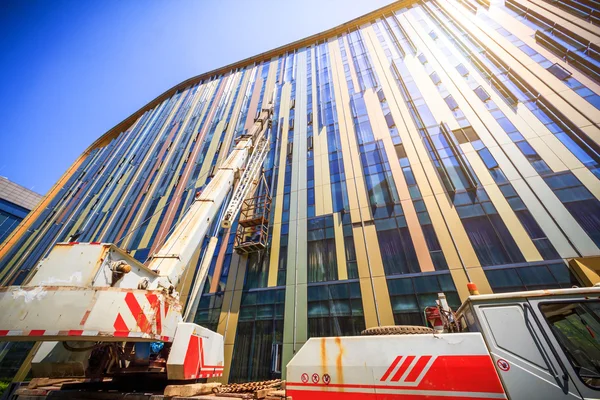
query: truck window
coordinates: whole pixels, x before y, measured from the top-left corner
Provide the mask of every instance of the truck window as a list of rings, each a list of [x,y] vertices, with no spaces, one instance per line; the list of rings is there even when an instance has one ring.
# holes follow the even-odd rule
[[[540,304],[540,308],[550,326],[553,333],[582,382],[593,389],[600,390],[600,301],[592,301],[549,303]]]

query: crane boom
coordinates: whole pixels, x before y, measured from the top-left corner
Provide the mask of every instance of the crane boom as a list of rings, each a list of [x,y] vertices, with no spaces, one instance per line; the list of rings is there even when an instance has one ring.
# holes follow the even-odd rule
[[[152,257],[148,265],[144,265],[113,244],[103,243],[58,243],[40,263],[26,285],[0,287],[0,341],[45,341],[35,355],[34,364],[58,369],[56,375],[68,373],[62,367],[72,361],[81,367],[78,372],[85,373],[84,358],[80,354],[74,362],[68,346],[59,346],[57,341],[74,341],[98,343],[113,342],[138,342],[134,355],[151,353],[141,348],[144,342],[165,342],[164,358],[168,358],[164,369],[170,379],[194,379],[204,376],[220,376],[223,366],[223,340],[222,336],[192,323],[183,322],[182,307],[177,291],[188,269],[196,266],[195,260],[206,235],[237,181],[237,186],[230,198],[237,201],[226,210],[225,220],[230,222],[239,210],[239,204],[252,188],[268,150],[267,132],[274,107],[270,103],[268,108],[261,110],[251,129],[240,137],[233,149],[204,190],[196,196],[195,200],[164,244]],[[209,262],[204,262],[195,279],[202,283],[206,278]],[[130,360],[110,360],[110,367],[119,369]],[[122,357],[128,348],[123,347],[116,357]],[[89,357],[98,345],[89,347]],[[68,374],[78,369],[69,365]],[[46,367],[45,376],[52,375]],[[193,359],[201,354],[204,359]]]

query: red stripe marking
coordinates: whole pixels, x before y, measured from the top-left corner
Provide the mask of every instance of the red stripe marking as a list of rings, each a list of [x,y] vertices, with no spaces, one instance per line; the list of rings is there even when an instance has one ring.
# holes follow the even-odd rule
[[[83,334],[83,330],[69,330],[68,332],[68,336],[81,336]]]
[[[405,382],[415,382],[427,364],[428,362],[432,357],[433,356],[427,355],[429,356],[422,356],[420,357],[415,365],[410,372],[405,380]]]
[[[28,335],[29,336],[43,336],[45,332],[45,330],[31,330]]]
[[[393,390],[409,389],[414,390],[427,390],[453,392],[468,392],[504,394],[504,390],[494,365],[489,355],[442,355],[436,357],[425,376],[416,387],[399,384],[386,384],[389,380],[380,384],[340,384],[332,381],[329,385],[321,384],[306,384],[288,381],[287,386],[303,387],[304,386],[338,388],[352,388],[370,390],[384,389]],[[402,375],[399,370],[397,374],[399,380]]]
[[[188,345],[184,361],[183,369],[184,375],[184,379],[196,378],[201,365],[200,356],[201,358],[201,339],[197,336],[191,335]]]
[[[151,329],[151,325],[134,295],[131,291],[125,295],[125,301],[128,307],[131,311],[135,319],[138,326],[142,332],[146,333],[150,333]]]
[[[396,382],[400,380],[400,379],[406,371],[412,362],[414,360],[415,356],[407,356],[396,373],[394,375],[391,380],[392,382]]]
[[[156,316],[156,325],[157,333],[161,334],[162,330],[162,320],[161,315],[160,302],[158,296],[154,294],[146,294],[146,296]]]
[[[7,336],[9,331],[10,330],[0,330],[0,336]]]
[[[116,331],[121,332],[126,331],[128,332],[129,330],[125,322],[120,313],[118,313],[113,326],[115,330]]]
[[[95,245],[99,245],[102,243],[100,242],[91,242],[88,244]]]
[[[385,373],[381,378],[380,381],[385,381],[393,371],[396,367],[397,365],[400,361],[402,357],[403,356],[397,356],[395,360],[393,361],[391,365]]]

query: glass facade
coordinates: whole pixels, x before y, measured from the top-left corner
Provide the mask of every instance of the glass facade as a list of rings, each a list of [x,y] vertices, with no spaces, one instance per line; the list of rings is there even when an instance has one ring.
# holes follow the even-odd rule
[[[268,249],[248,255],[237,254],[234,248],[235,225],[230,229],[210,228],[219,239],[195,321],[225,336],[226,378],[236,382],[285,376],[285,364],[310,336],[355,335],[368,326],[425,323],[423,311],[443,291],[454,308],[468,295],[466,281],[474,281],[482,293],[569,287],[579,283],[568,265],[570,258],[600,257],[600,83],[597,21],[583,2],[512,0],[430,0],[398,2],[361,18],[355,29],[329,31],[267,54],[252,64],[241,63],[195,78],[165,94],[93,144],[65,174],[32,218],[25,221],[0,251],[0,284],[20,284],[55,243],[68,240],[114,242],[143,263],[161,246],[196,195],[209,181],[240,135],[252,126],[256,113],[273,99],[274,110],[269,153],[263,167],[267,183],[257,190],[272,196]],[[569,13],[564,10],[571,2],[582,6]]]

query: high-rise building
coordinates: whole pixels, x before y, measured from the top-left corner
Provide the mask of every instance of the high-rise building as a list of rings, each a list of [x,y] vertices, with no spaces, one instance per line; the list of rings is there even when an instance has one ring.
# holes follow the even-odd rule
[[[34,192],[11,181],[4,177],[0,176],[0,245],[26,216],[40,201],[42,196]]]
[[[253,124],[256,113],[273,99],[275,105],[263,190],[272,196],[267,250],[246,255],[234,251],[236,228],[215,230],[220,238],[195,321],[225,335],[226,375],[232,382],[268,378],[285,373],[285,364],[310,336],[355,335],[368,326],[424,323],[423,310],[443,291],[454,308],[468,295],[467,281],[475,281],[481,293],[565,287],[588,283],[585,272],[599,263],[600,251],[600,22],[594,0],[432,0],[397,2],[325,32],[190,79],[170,89],[98,139],[82,154],[0,251],[0,279],[3,284],[19,284],[56,242],[68,240],[114,242],[143,263],[157,250],[241,134]]]

